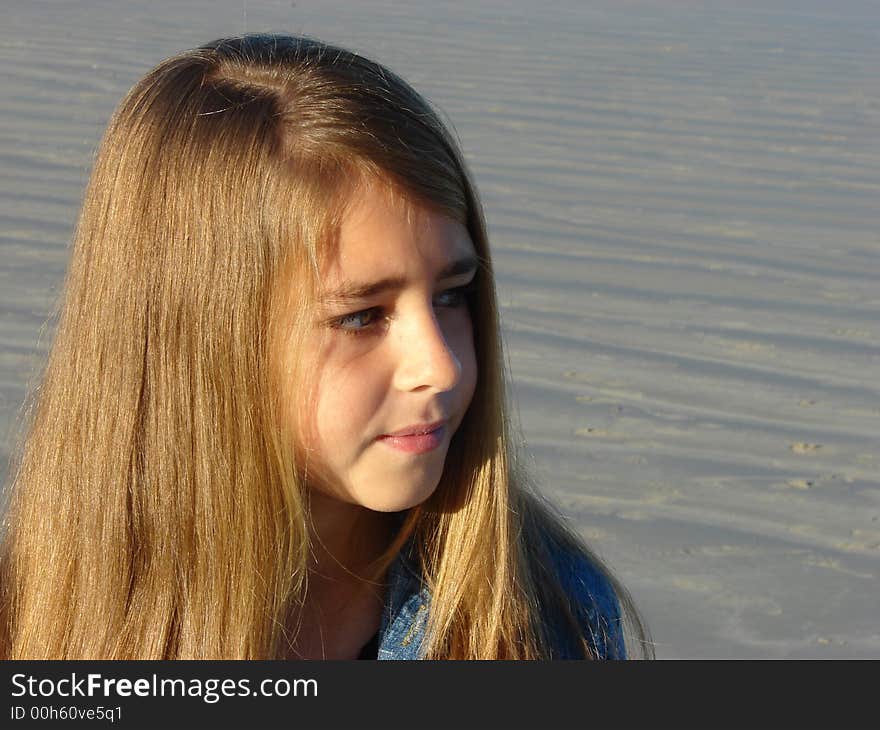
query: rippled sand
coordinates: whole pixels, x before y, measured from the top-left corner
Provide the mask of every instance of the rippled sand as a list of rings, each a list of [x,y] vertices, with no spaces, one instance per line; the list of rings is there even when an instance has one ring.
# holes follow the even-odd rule
[[[659,657],[880,657],[880,287],[880,75],[880,10],[866,2],[800,2],[738,3],[708,11],[691,2],[549,2],[413,3],[269,2],[224,2],[46,2],[14,0],[0,31],[0,251],[0,468],[5,475],[17,409],[51,339],[51,326],[39,336],[65,270],[68,243],[93,152],[110,112],[132,83],[162,57],[221,35],[269,29],[309,34],[364,51],[402,73],[440,107],[457,129],[483,195],[495,254],[510,363],[522,426],[540,480],[631,589],[652,627]]]

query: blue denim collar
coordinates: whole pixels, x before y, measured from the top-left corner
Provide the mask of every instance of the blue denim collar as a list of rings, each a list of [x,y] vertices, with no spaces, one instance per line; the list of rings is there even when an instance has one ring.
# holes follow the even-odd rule
[[[398,660],[419,659],[423,657],[423,645],[430,601],[430,595],[412,556],[412,541],[405,545],[389,568],[387,578],[387,595],[379,632],[379,641],[378,660]]]
[[[422,660],[431,596],[422,578],[410,539],[389,568],[387,579],[387,594],[379,634],[378,660]],[[613,587],[609,580],[587,556],[556,549],[552,556],[554,567],[560,576],[563,588],[577,606],[594,654],[598,659],[625,659],[626,655],[620,616],[620,607]],[[552,644],[552,657],[559,659],[580,659],[581,653],[564,617],[557,611],[547,615],[547,628]]]

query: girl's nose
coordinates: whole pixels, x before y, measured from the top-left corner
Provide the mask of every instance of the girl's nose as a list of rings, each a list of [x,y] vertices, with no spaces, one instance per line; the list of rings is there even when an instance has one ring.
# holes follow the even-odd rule
[[[432,309],[418,314],[408,327],[401,327],[397,333],[398,363],[395,372],[395,385],[400,390],[412,390],[425,387],[441,392],[452,390],[459,382],[462,371],[461,363],[448,342],[448,333],[444,333],[443,328]]]

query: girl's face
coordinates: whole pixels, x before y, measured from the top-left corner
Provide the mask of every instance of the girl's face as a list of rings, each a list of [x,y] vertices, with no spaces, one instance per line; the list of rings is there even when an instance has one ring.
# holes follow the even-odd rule
[[[382,186],[363,186],[343,219],[337,257],[324,269],[319,293],[301,358],[313,378],[309,384],[308,413],[293,414],[298,445],[306,454],[308,487],[342,501],[385,513],[407,509],[425,501],[439,484],[451,438],[465,415],[475,390],[477,370],[467,292],[477,270],[475,249],[466,228],[457,221],[391,196]],[[388,435],[413,432],[424,434],[393,437]]]

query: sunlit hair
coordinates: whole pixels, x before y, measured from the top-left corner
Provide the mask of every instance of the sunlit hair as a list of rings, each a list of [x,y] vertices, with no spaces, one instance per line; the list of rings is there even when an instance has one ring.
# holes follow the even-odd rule
[[[289,322],[289,312],[307,312],[351,196],[359,185],[379,182],[417,206],[428,207],[465,223],[481,262],[471,306],[479,380],[472,403],[451,444],[440,486],[426,503],[410,511],[383,564],[409,539],[419,547],[424,576],[432,595],[426,654],[432,658],[538,658],[551,656],[542,615],[549,607],[563,610],[590,655],[588,638],[553,569],[546,536],[570,551],[587,549],[539,497],[522,467],[509,409],[491,259],[479,200],[455,141],[426,101],[391,71],[359,55],[309,39],[258,35],[217,41],[162,62],[133,88],[114,114],[100,147],[78,224],[55,336],[40,386],[31,394],[24,445],[13,465],[2,554],[3,655],[13,658],[277,658],[289,654],[291,617],[304,599],[309,548],[307,502],[302,470],[282,415],[279,350],[302,341],[304,321]],[[623,606],[630,653],[650,653],[644,630],[625,590],[611,578]]]

